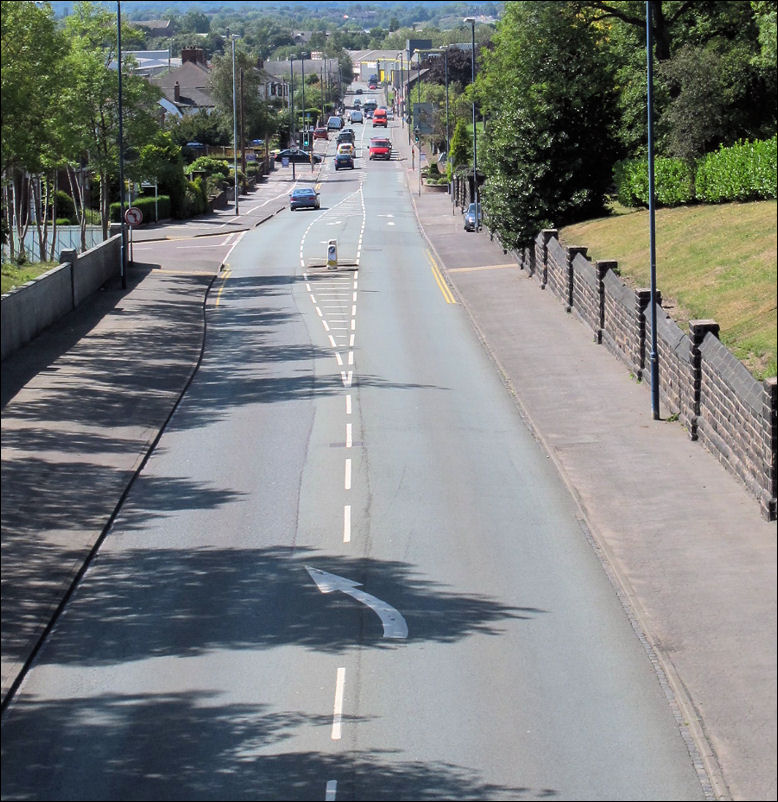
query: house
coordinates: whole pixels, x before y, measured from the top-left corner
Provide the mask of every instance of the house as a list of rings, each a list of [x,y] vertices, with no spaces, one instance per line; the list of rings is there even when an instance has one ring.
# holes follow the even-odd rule
[[[152,76],[150,82],[162,90],[165,100],[176,108],[180,114],[194,113],[202,109],[213,110],[216,105],[210,91],[210,70],[205,60],[203,50],[199,48],[184,48],[181,54],[181,65],[164,74]]]
[[[176,32],[176,24],[171,20],[163,19],[161,20],[158,19],[154,20],[130,21],[134,27],[140,28],[155,37],[166,37],[173,36]]]

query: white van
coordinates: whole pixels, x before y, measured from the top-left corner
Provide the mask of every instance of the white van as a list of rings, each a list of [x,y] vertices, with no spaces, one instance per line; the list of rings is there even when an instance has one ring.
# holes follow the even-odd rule
[[[349,115],[349,121],[352,123],[363,123],[364,120],[362,112],[357,110],[352,110]]]

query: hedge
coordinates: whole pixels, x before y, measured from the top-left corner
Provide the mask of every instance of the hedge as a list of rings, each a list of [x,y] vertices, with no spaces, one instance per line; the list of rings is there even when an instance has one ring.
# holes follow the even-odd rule
[[[132,206],[139,209],[142,213],[143,217],[142,224],[157,222],[171,217],[171,208],[170,197],[167,195],[159,195],[156,199],[153,197],[141,197],[135,198],[132,202]],[[110,218],[112,222],[119,222],[120,216],[120,202],[115,202],[110,205]],[[159,214],[157,219],[156,212],[157,206]],[[125,212],[127,207],[125,203]]]
[[[776,199],[777,169],[777,136],[769,140],[737,143],[729,147],[720,147],[718,151],[706,155],[699,162],[693,179],[685,163],[678,159],[659,157],[655,158],[655,199],[657,206],[675,206],[699,201],[709,203],[766,199]],[[648,206],[648,172],[647,159],[631,159],[618,162],[614,167],[614,181],[619,202],[626,206]]]
[[[710,203],[729,201],[746,201],[776,198],[778,179],[777,147],[778,137],[774,136],[771,140],[748,142],[740,142],[728,148],[721,147],[718,151],[706,155],[699,164],[696,179],[696,193],[699,200]]]

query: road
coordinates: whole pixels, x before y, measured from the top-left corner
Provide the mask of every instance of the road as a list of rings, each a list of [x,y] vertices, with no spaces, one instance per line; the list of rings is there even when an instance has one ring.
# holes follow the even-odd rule
[[[206,347],[199,370],[76,593],[42,650],[3,720],[3,799],[704,799],[703,790],[663,688],[588,539],[566,487],[528,429],[419,234],[399,161],[367,162],[368,125],[358,130],[357,170],[335,172],[328,157],[318,180],[322,209],[286,212],[226,244],[228,264],[208,296]],[[339,269],[326,269],[327,241],[337,239]]]

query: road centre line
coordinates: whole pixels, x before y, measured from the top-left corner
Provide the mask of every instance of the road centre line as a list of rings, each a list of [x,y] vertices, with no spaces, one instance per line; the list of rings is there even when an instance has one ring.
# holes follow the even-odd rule
[[[341,730],[345,675],[346,667],[340,667],[337,669],[336,680],[335,696],[333,708],[333,720],[331,734],[331,740],[341,740]]]
[[[345,490],[350,490],[352,481],[352,462],[351,458],[346,458],[345,463],[344,484]]]
[[[345,399],[346,403],[346,414],[351,416],[352,412],[352,402],[351,395],[347,394]]]
[[[352,424],[347,422],[346,427],[346,433],[345,448],[352,448],[353,443],[352,432]]]
[[[351,540],[351,505],[344,505],[344,517],[343,538],[343,542],[348,544]]]
[[[325,797],[325,802],[335,802],[336,798],[337,788],[337,780],[330,780],[326,782]]]

